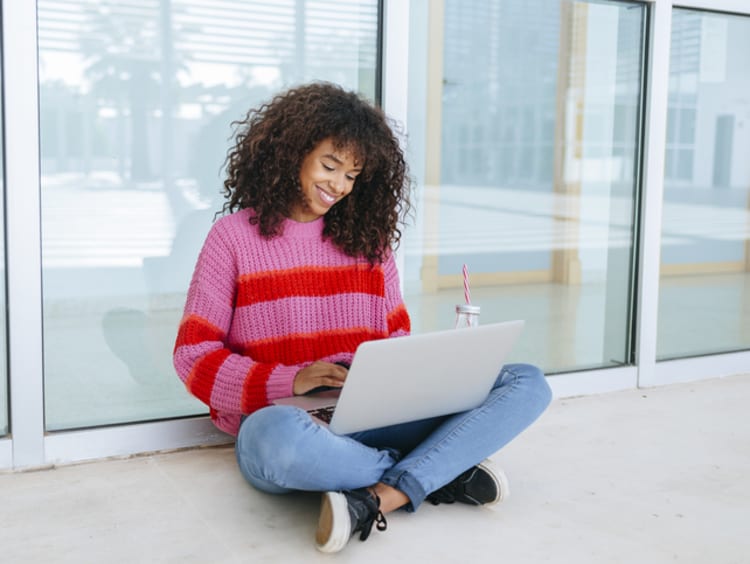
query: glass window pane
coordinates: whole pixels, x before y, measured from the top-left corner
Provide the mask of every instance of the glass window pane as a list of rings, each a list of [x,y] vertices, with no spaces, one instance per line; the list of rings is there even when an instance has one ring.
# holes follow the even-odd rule
[[[680,138],[679,142],[682,144],[688,144],[692,145],[695,141],[694,137],[695,131],[695,110],[690,108],[682,108],[680,112]]]
[[[746,349],[750,348],[750,158],[750,57],[750,17],[709,13],[686,9],[673,9],[671,46],[669,111],[671,118],[678,120],[678,135],[667,143],[667,154],[673,153],[673,168],[665,175],[657,353],[659,360]]]
[[[110,0],[38,0],[39,31],[46,425],[53,430],[190,415],[204,412],[204,406],[185,391],[172,366],[172,349],[192,270],[204,237],[223,202],[221,168],[232,131],[232,122],[285,86],[315,79],[335,82],[376,97],[378,0],[340,1],[275,1],[143,0],[133,3]]]
[[[5,270],[6,266],[4,242],[0,242],[0,437],[9,433],[9,414],[7,360],[7,345],[6,322],[7,316],[5,283],[6,279]],[[4,204],[5,184],[4,161],[4,128],[2,111],[0,114],[0,233],[3,239],[5,231],[4,222],[5,215]],[[0,93],[2,93],[2,80],[3,72],[0,66]]]
[[[629,363],[634,215],[642,69],[644,6],[635,3],[531,0],[477,1],[447,0],[443,3],[411,3],[412,48],[410,65],[409,134],[412,169],[418,180],[418,220],[405,242],[405,294],[416,332],[452,327],[455,304],[463,302],[462,265],[469,267],[472,301],[481,306],[483,323],[521,318],[527,321],[525,332],[514,352],[515,359],[534,362],[550,373]],[[474,130],[476,142],[470,147],[463,129]],[[443,51],[442,60],[427,55]]]

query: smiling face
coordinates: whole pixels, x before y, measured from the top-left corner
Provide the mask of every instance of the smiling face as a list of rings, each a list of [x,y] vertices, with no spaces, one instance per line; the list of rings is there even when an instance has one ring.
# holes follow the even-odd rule
[[[362,164],[356,161],[352,153],[344,149],[336,149],[331,139],[326,139],[321,142],[303,159],[299,176],[300,187],[306,203],[294,207],[289,218],[299,222],[310,222],[322,217],[336,203],[348,195],[352,191],[356,177],[362,171]]]

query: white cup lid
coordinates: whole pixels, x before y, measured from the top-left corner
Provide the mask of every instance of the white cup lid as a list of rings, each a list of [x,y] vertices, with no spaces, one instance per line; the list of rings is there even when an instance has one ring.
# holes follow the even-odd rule
[[[480,314],[480,310],[481,310],[480,306],[465,304],[456,305],[456,313]]]

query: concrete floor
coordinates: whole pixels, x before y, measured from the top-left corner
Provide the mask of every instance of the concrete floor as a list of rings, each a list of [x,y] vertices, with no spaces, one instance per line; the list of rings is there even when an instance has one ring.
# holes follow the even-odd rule
[[[344,551],[334,556],[318,554],[312,542],[317,516],[318,495],[304,494],[279,497],[260,494],[245,484],[236,469],[231,447],[209,448],[60,467],[52,470],[0,474],[0,563],[28,563],[307,562],[328,561],[367,563],[401,562],[606,563],[745,563],[750,561],[750,540],[746,531],[750,520],[750,428],[747,405],[750,394],[750,375],[665,387],[556,400],[539,422],[494,457],[510,477],[512,495],[508,501],[491,509],[462,506],[423,506],[416,514],[392,513],[387,532],[374,532],[365,544],[354,539]]]

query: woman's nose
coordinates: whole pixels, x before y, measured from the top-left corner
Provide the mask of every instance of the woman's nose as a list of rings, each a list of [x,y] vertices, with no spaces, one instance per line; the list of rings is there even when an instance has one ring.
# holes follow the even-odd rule
[[[338,175],[338,174],[331,178],[330,183],[331,187],[335,190],[337,194],[341,194],[345,189],[346,185],[344,175]]]

